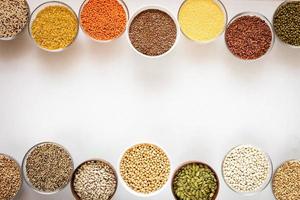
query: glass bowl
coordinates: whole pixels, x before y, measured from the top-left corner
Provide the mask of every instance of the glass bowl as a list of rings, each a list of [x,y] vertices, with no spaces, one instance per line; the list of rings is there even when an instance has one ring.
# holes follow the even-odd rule
[[[275,11],[273,15],[273,23],[274,25],[275,17],[276,14],[282,6],[284,6],[289,3],[294,2],[300,2],[300,0],[286,0],[280,4]],[[280,37],[278,37],[276,32],[274,28],[274,32],[280,42],[285,45],[289,47],[298,49],[300,48],[300,44],[299,46],[292,45],[287,43],[280,39]]]
[[[6,154],[0,153],[0,156],[6,157],[8,159],[12,160],[17,165],[20,175],[21,180],[20,181],[20,186],[17,192],[16,192],[15,196],[14,196],[10,199],[8,200],[12,200],[17,199],[15,198],[19,195],[22,188],[23,183],[22,174],[21,168],[18,162],[17,161],[17,160],[10,156]]]
[[[130,45],[130,46],[135,52],[143,57],[148,58],[159,58],[163,57],[167,55],[174,50],[174,49],[178,42],[180,34],[179,33],[179,25],[177,20],[169,10],[161,6],[155,5],[149,5],[151,6],[146,6],[139,9],[134,13],[130,20],[128,24],[127,31],[128,31],[127,35],[127,39]],[[160,55],[154,56],[150,56],[138,51],[133,45],[130,39],[129,35],[129,31],[132,23],[135,18],[141,13],[148,10],[152,10],[152,9],[161,11],[167,14],[171,17],[174,22],[176,26],[176,37],[175,41],[173,45],[169,50],[164,53]]]
[[[15,35],[10,37],[3,37],[1,38],[0,36],[0,40],[7,41],[13,40],[24,31],[30,20],[30,12],[31,14],[30,9],[30,7],[27,1],[28,0],[24,0],[26,4],[27,9],[28,7],[28,12],[27,21],[23,28]]]
[[[74,189],[74,183],[75,175],[78,169],[83,165],[89,162],[98,161],[99,161],[106,164],[107,165],[113,170],[116,180],[116,187],[114,192],[110,197],[108,200],[111,200],[114,196],[116,193],[118,186],[118,176],[116,171],[112,164],[105,160],[101,159],[92,159],[85,161],[78,166],[74,171],[72,176],[70,185],[71,189],[71,191],[73,195],[76,200],[81,200],[81,199],[77,194]]]
[[[92,40],[96,42],[103,43],[108,43],[112,41],[114,41],[121,37],[126,31],[127,25],[126,25],[124,30],[118,37],[108,40],[98,40],[89,35],[84,29],[83,25],[82,27],[81,18],[81,14],[84,7],[90,0],[84,0],[84,1],[81,6],[79,12],[78,17],[79,15],[79,24],[81,29],[86,36]],[[126,14],[127,22],[128,24],[129,16],[129,10],[126,4],[123,0],[117,0],[119,3],[123,8]]]
[[[298,162],[299,164],[300,160],[294,159],[290,159],[292,160],[288,160],[283,162],[278,166],[273,175],[275,176],[276,174],[279,169],[280,168],[287,163],[292,162]],[[281,199],[277,199],[277,197],[275,195],[273,184],[274,178],[272,181],[272,192],[274,199],[279,200]]]
[[[172,192],[174,199],[179,200],[179,199],[175,193],[173,186],[173,185],[175,178],[180,170],[184,167],[188,165],[193,164],[201,165],[205,166],[211,170],[215,176],[215,177],[217,181],[217,189],[214,195],[211,200],[216,200],[219,193],[220,185],[219,177],[218,176],[216,172],[212,167],[205,163],[197,161],[189,161],[187,162],[186,162],[180,165],[175,171],[172,178],[171,182],[171,186]]]
[[[31,15],[30,23],[29,24],[28,28],[29,34],[31,38],[34,42],[37,47],[48,52],[61,52],[68,48],[69,47],[74,43],[78,36],[79,28],[79,21],[77,16],[73,9],[68,5],[65,3],[58,1],[49,1],[39,5],[33,12]],[[76,17],[77,29],[76,34],[72,41],[66,47],[58,49],[52,50],[45,48],[39,45],[35,40],[32,34],[32,25],[36,17],[41,11],[50,6],[62,6],[66,8],[74,14],[74,17]]]
[[[159,146],[154,144],[146,143],[140,143],[129,147],[124,150],[119,159],[118,166],[118,173],[120,178],[119,178],[121,183],[128,192],[133,195],[140,198],[147,198],[155,196],[159,194],[167,187],[167,183],[168,183],[171,177],[171,162],[170,165],[170,170],[167,181],[164,184],[161,188],[156,191],[147,194],[143,193],[140,193],[135,191],[129,187],[123,178],[120,171],[121,162],[123,157],[127,151],[128,150],[137,146],[142,145],[152,145],[163,151],[168,158],[169,160],[169,157],[165,150]]]
[[[233,17],[227,25],[225,32],[225,33],[224,37],[226,46],[228,50],[232,55],[240,60],[248,61],[248,62],[260,60],[261,59],[270,53],[273,48],[275,41],[275,36],[273,27],[270,21],[263,15],[259,13],[255,12],[242,12]],[[271,31],[272,36],[272,40],[269,48],[266,53],[258,58],[254,59],[243,59],[238,56],[233,54],[230,50],[226,41],[226,32],[230,25],[237,19],[244,16],[257,17],[258,17],[264,21],[266,22],[266,23],[269,27]]]
[[[269,184],[271,181],[273,173],[273,166],[272,161],[269,155],[261,149],[252,145],[240,145],[231,149],[225,156],[222,163],[222,176],[224,181],[229,188],[234,192],[240,195],[247,196],[251,196],[255,195],[260,192],[261,192],[266,189],[266,188]],[[269,169],[268,174],[266,179],[262,184],[256,191],[250,192],[242,192],[235,189],[227,182],[225,177],[223,169],[225,161],[225,160],[230,153],[236,149],[240,148],[243,147],[249,147],[258,150],[264,154],[268,161]]]
[[[63,190],[68,185],[71,180],[72,176],[72,174],[70,175],[69,179],[66,184],[54,191],[48,192],[43,191],[39,190],[33,186],[29,179],[27,175],[26,168],[27,160],[32,151],[36,149],[36,147],[42,146],[47,144],[51,144],[59,147],[65,151],[69,156],[71,160],[72,164],[72,172],[74,171],[74,163],[72,158],[70,152],[65,149],[62,145],[52,142],[43,142],[35,145],[31,148],[28,151],[25,155],[23,159],[22,166],[22,171],[24,179],[26,183],[31,189],[37,193],[45,195],[50,195],[55,194]]]
[[[226,8],[224,4],[221,0],[213,0],[221,9],[224,15],[225,19],[224,25],[222,31],[214,38],[210,40],[205,40],[203,41],[199,40],[195,40],[189,37],[182,29],[180,23],[179,24],[181,32],[186,38],[190,40],[199,44],[207,44],[212,42],[216,40],[224,33],[226,26],[228,22],[228,13]],[[188,0],[184,0],[179,9],[177,15],[177,19],[179,23],[179,19],[180,13],[182,8]]]

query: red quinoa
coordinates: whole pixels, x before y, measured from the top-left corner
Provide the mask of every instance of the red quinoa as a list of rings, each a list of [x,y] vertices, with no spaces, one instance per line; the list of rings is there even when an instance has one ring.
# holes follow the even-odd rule
[[[246,60],[252,60],[257,59],[261,57],[266,54],[272,45],[272,41],[273,37],[271,29],[267,22],[257,16],[241,16],[236,19],[228,26],[225,34],[225,38],[227,46],[231,53],[240,58]]]

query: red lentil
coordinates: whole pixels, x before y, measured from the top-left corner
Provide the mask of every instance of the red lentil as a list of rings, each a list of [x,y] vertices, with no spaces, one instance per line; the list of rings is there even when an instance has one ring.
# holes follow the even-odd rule
[[[91,37],[96,40],[100,40],[104,41],[111,40],[117,38],[123,34],[126,28],[126,25],[128,18],[126,11],[124,7],[119,0],[87,0],[84,4],[81,11],[80,16],[80,22],[81,26],[85,33],[86,33]]]

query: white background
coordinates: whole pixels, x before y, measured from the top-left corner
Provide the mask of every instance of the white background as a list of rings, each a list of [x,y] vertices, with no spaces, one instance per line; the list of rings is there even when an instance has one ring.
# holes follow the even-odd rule
[[[63,145],[72,153],[76,167],[82,161],[92,158],[104,158],[117,167],[119,157],[125,148],[139,142],[151,142],[162,146],[170,156],[173,170],[184,161],[191,160],[198,160],[209,163],[218,173],[222,184],[218,200],[273,200],[270,185],[263,193],[250,197],[242,197],[230,191],[224,183],[221,176],[221,162],[226,152],[234,146],[245,143],[257,145],[270,154],[275,167],[286,160],[300,157],[299,121],[300,117],[300,50],[287,47],[276,41],[273,51],[262,60],[255,62],[243,62],[235,58],[227,51],[222,37],[216,42],[205,45],[199,45],[187,40],[182,36],[174,51],[164,58],[151,60],[138,56],[129,46],[125,35],[117,41],[107,44],[101,44],[91,41],[80,32],[79,38],[74,45],[63,53],[48,53],[38,49],[30,39],[26,31],[15,41],[0,43],[0,152],[13,155],[20,163],[27,150],[35,144],[44,141],[54,141]],[[280,1],[224,0],[230,18],[237,13],[249,10],[263,13],[270,19]],[[176,15],[181,0],[126,0],[131,14],[140,7],[152,4],[158,4],[168,8]],[[44,196],[37,194],[24,185],[20,200],[67,200],[72,199],[69,187],[56,195]],[[120,200],[137,200],[142,199],[131,195],[120,184],[115,199]],[[154,200],[173,200],[169,184],[159,195],[145,199]],[[78,12],[81,1],[64,0]],[[29,0],[31,10],[44,1],[38,0]]]

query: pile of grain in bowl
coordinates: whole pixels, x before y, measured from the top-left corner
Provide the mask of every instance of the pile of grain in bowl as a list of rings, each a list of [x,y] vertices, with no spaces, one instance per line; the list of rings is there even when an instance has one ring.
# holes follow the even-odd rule
[[[117,38],[121,36],[125,32],[128,19],[128,16],[125,4],[120,0],[107,0],[103,1],[95,0],[86,0],[83,4],[80,13],[80,24],[82,28],[87,35],[95,40],[100,41],[109,41]]]
[[[3,200],[10,200],[14,198],[20,189],[21,188],[22,180],[20,169],[20,168],[17,162],[13,159],[6,155],[2,154],[0,154],[0,199]]]
[[[29,20],[29,16],[30,12],[29,7],[26,0],[1,0],[0,3],[0,39],[11,38],[15,37],[15,36],[23,30]]]
[[[171,16],[165,12],[161,10],[157,9],[148,9],[144,10],[134,17],[129,27],[129,36],[131,43],[136,50],[141,53],[147,56],[158,56],[164,54],[170,50],[174,46],[177,36],[177,28],[176,24]]]
[[[178,19],[181,29],[185,36],[194,41],[201,42],[209,42],[217,38],[224,30],[227,20],[227,16],[225,10],[220,2],[213,0],[185,0],[180,8],[178,15]]]
[[[286,1],[281,5],[279,7],[276,11],[274,15],[273,21],[274,27],[276,34],[281,41],[288,44],[293,46],[300,47],[300,1],[294,0],[296,1]]]
[[[35,17],[30,24],[31,34],[32,37],[38,46],[46,50],[52,51],[65,49],[67,47],[72,44],[76,37],[78,32],[78,27],[79,23],[76,14],[67,5],[60,3],[53,5],[51,3],[47,3],[41,10],[34,11],[37,12]]]
[[[281,165],[276,171],[274,175],[273,180],[272,186],[274,195],[275,196],[277,200],[296,200],[300,199],[300,161],[298,160],[291,160],[293,161],[288,161]]]
[[[76,199],[85,200],[108,200],[112,198],[116,191],[117,187],[117,176],[112,166],[106,162],[101,160],[93,160],[82,163],[76,170],[73,175],[71,187]]]
[[[248,145],[242,145],[235,148],[228,153],[225,158],[223,162],[222,170],[224,179],[228,186],[233,190],[239,193],[254,193],[264,189],[264,188],[269,182],[271,177],[272,171],[272,165],[270,160],[266,153],[258,148]]]
[[[234,19],[228,26],[225,33],[225,40],[228,48],[232,54],[241,59],[246,60],[255,60],[265,55],[272,48],[273,36],[271,26],[267,20],[257,14],[256,15],[252,15],[242,15],[238,17],[234,18]]]
[[[177,200],[189,200],[193,199],[200,200],[215,200],[217,196],[219,183],[217,176],[213,169],[207,165],[202,163],[195,162],[191,162],[182,166],[175,174],[173,179],[172,186],[172,190],[174,195]]]
[[[42,143],[33,147],[26,155],[23,162],[23,169],[26,181],[34,190],[45,193],[53,193],[57,192],[66,186],[69,182],[71,178],[73,170],[73,162],[70,154],[61,146],[57,144],[53,143]]]
[[[122,178],[128,187],[132,190],[137,193],[145,194],[149,194],[157,191],[161,189],[165,184],[168,180],[170,172],[170,162],[166,154],[162,149],[155,145],[151,144],[138,144],[128,149],[124,154],[120,162],[120,173]]]

